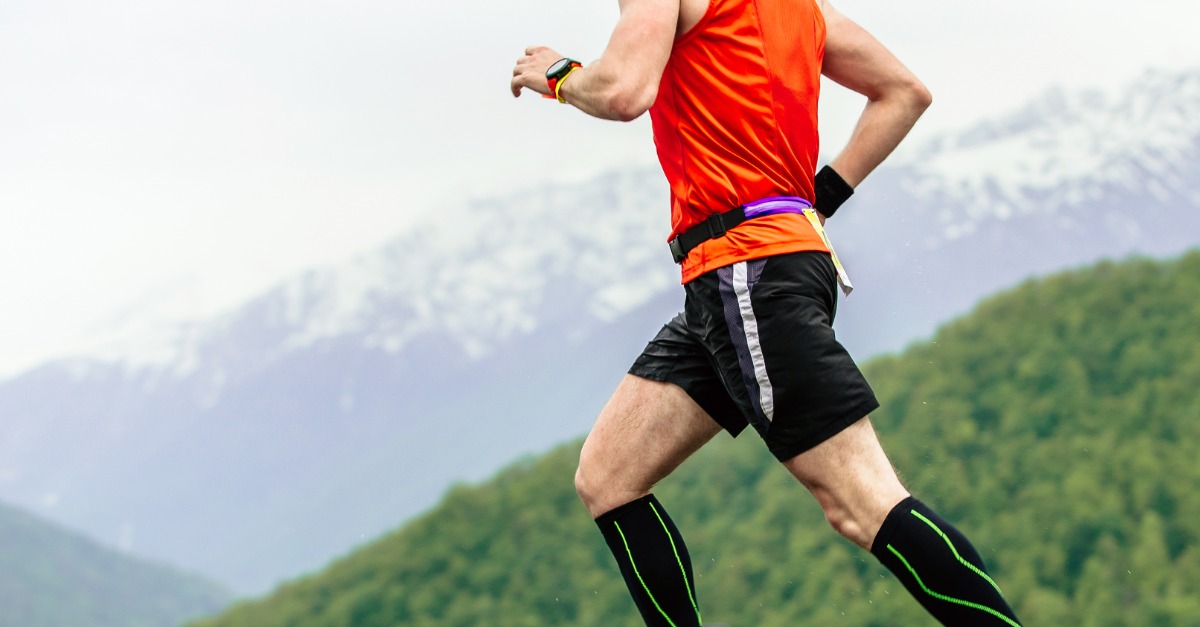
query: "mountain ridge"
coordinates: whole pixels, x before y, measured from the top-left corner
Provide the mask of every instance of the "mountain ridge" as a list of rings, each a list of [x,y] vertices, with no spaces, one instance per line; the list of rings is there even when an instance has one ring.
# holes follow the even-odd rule
[[[1119,186],[1163,202],[1174,200],[1176,192],[1186,188],[1178,169],[1197,156],[1196,139],[1200,131],[1192,112],[1200,108],[1200,69],[1181,73],[1149,72],[1115,95],[1097,91],[1068,92],[1057,87],[1007,116],[981,123],[962,132],[939,136],[922,145],[901,163],[913,170],[905,185],[917,195],[941,195],[967,215],[939,214],[938,221],[960,233],[979,218],[989,215],[1006,219],[1032,213],[1042,206],[1072,206],[1104,200],[1106,191]],[[1192,191],[1178,199],[1200,204],[1200,192]]]
[[[0,624],[24,627],[165,627],[219,610],[231,600],[230,594],[211,583],[160,565],[144,562],[100,546],[93,541],[22,511],[0,503],[0,600]]]

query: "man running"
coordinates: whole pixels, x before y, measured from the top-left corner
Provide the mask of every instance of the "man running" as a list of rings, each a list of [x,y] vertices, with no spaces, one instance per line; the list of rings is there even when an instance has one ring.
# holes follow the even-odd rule
[[[784,466],[812,493],[836,531],[879,558],[933,616],[946,625],[1018,625],[1017,619],[967,538],[905,490],[879,443],[867,415],[879,406],[865,379],[832,330],[839,281],[849,286],[821,225],[902,140],[932,100],[927,90],[884,46],[825,0],[620,0],[621,15],[602,58],[586,66],[545,47],[529,47],[514,69],[511,87],[514,97],[527,88],[601,118],[628,121],[650,111],[659,160],[670,184],[672,201],[671,251],[681,268],[686,294],[684,309],[648,344],[601,413],[582,449],[575,486],[611,549],[636,604],[648,625],[699,626],[701,621],[689,556],[682,536],[650,490],[723,428],[735,436],[751,424]],[[845,149],[818,173],[817,104],[821,74],[867,97],[868,102]]]

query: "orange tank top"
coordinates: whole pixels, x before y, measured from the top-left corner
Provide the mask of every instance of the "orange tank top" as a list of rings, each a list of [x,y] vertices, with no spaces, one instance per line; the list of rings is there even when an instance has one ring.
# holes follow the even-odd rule
[[[658,157],[671,188],[672,222],[671,239],[712,215],[770,196],[797,196],[813,201],[813,180],[818,149],[817,110],[825,36],[824,17],[814,0],[711,0],[707,12],[695,26],[676,40],[660,84],[657,98],[650,111]],[[684,284],[706,272],[744,260],[802,251],[829,250],[802,214],[785,213],[750,219],[717,239],[710,240],[693,249],[681,266]]]

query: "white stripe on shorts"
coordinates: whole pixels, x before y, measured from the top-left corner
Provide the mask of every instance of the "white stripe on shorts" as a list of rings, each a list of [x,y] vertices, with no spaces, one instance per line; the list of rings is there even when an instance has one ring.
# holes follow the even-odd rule
[[[773,420],[773,389],[767,373],[759,335],[757,322],[752,308],[747,277],[747,262],[738,262],[732,266],[732,284],[737,300],[755,376],[759,387],[759,399],[761,410],[768,421]]]

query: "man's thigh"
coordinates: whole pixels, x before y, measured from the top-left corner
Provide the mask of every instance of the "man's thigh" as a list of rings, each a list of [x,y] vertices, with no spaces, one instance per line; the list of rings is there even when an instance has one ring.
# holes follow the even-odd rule
[[[812,448],[790,459],[783,461],[784,466],[812,493],[822,507],[831,524],[842,534],[864,548],[869,548],[884,519],[894,506],[909,495],[887,457],[868,418],[864,417]]]
[[[779,461],[788,460],[830,438],[878,407],[874,394],[846,349],[837,341],[832,325],[837,296],[836,273],[827,253],[810,252],[776,256],[734,264],[703,275],[687,285],[688,297],[687,321],[692,336],[701,338],[706,352],[714,358],[714,368],[740,413],[752,423]]]
[[[647,494],[656,485],[722,429],[679,385],[626,375],[600,414],[582,449],[575,483],[593,518]]]

